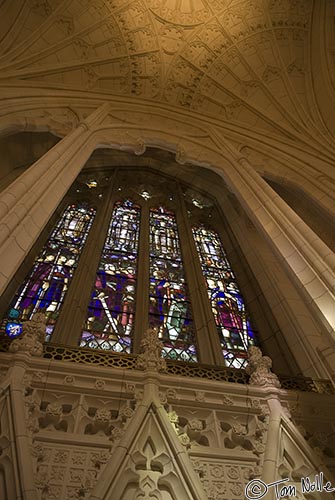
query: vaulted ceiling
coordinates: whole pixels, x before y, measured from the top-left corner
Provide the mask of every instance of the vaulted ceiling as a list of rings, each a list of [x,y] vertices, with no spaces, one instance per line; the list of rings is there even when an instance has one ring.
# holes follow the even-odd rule
[[[85,91],[86,95],[99,93],[105,96],[129,96],[183,108],[244,126],[276,133],[293,133],[309,137],[318,136],[330,144],[335,128],[335,2],[330,0],[7,0],[0,0],[0,84],[20,81],[21,84],[51,89]]]

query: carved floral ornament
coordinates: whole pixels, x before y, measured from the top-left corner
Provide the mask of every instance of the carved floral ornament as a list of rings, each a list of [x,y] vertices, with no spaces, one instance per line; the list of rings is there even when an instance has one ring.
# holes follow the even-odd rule
[[[26,352],[33,356],[40,357],[43,355],[43,343],[45,338],[46,322],[45,314],[42,312],[36,312],[30,320],[23,322],[23,333],[21,337],[12,341],[8,350],[13,353],[22,352]]]
[[[246,368],[246,372],[250,375],[249,384],[253,385],[262,386],[270,386],[280,388],[281,386],[279,381],[277,375],[271,372],[272,362],[271,358],[267,356],[263,356],[262,352],[259,348],[255,346],[251,346],[248,350],[249,363]]]
[[[158,338],[158,332],[156,328],[149,328],[145,333],[143,338],[141,342],[141,346],[143,351],[137,358],[137,368],[143,370],[167,371],[166,361],[161,358],[161,354],[163,346],[162,342]]]

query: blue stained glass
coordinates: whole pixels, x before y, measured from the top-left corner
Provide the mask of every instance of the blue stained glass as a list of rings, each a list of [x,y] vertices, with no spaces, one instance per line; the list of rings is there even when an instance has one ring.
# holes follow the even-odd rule
[[[6,325],[5,329],[6,333],[10,338],[14,338],[22,334],[22,324],[7,322]]]
[[[94,287],[88,309],[87,317],[81,338],[80,346],[85,347],[102,349],[130,353],[132,340],[134,324],[137,260],[140,220],[140,207],[127,200],[115,204],[107,236],[102,253]]]
[[[151,209],[149,221],[150,231],[150,274],[149,297],[149,325],[156,327],[164,346],[162,354],[167,358],[186,361],[197,361],[194,330],[190,303],[182,263],[176,219],[173,212],[161,207],[157,209]]]
[[[243,298],[236,282],[235,276],[231,268],[220,239],[216,231],[200,226],[193,228],[193,233],[207,287],[209,298],[226,364],[236,368],[243,368],[247,363],[247,350],[249,346],[255,344],[255,333],[252,329],[245,306]]]
[[[3,325],[7,335],[14,337],[13,331],[22,333],[22,322],[31,318],[35,312],[41,310],[45,312],[47,320],[46,340],[50,339],[53,330],[62,304],[71,281],[74,271],[77,266],[81,252],[94,219],[96,210],[84,203],[77,203],[68,206],[58,221],[42,250],[36,259],[32,270],[12,302],[8,313]]]

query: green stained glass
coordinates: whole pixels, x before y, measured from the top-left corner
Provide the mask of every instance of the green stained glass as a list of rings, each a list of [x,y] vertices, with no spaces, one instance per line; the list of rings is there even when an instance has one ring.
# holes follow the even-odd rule
[[[236,279],[228,260],[220,239],[218,233],[203,226],[198,226],[193,228],[193,233],[207,287],[208,294],[225,361],[228,366],[239,368],[245,367],[247,363],[247,350],[249,346],[256,343],[256,335],[250,324],[244,301],[237,284]]]
[[[187,361],[197,361],[194,330],[191,307],[188,295],[188,291],[184,273],[180,248],[176,218],[173,212],[161,207],[157,209],[151,209],[149,221],[150,233],[150,257],[149,319],[150,325],[157,328],[159,336],[163,343],[163,356],[172,359]]]

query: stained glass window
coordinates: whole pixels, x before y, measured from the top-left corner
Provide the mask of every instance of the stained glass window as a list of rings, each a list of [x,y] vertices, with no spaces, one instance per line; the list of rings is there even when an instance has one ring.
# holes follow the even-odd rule
[[[158,329],[159,336],[163,343],[163,356],[172,359],[188,361],[197,361],[194,332],[191,309],[183,268],[176,220],[174,212],[161,208],[150,210],[150,270],[149,323]]]
[[[68,206],[60,218],[42,250],[36,259],[32,271],[19,290],[12,302],[3,326],[8,336],[15,337],[22,333],[22,322],[32,317],[33,313],[40,310],[45,312],[47,320],[46,340],[50,339],[63,302],[74,272],[79,260],[80,254],[85,242],[94,219],[96,210],[84,203],[77,203]]]
[[[255,344],[255,333],[250,325],[243,298],[237,285],[235,276],[231,268],[220,239],[216,232],[203,226],[193,227],[193,232],[201,264],[202,269],[206,282],[210,302],[221,344],[226,365],[238,368],[246,367],[247,361],[247,350],[250,345]]]
[[[135,301],[138,244],[139,240],[140,207],[127,200],[115,204],[108,232],[97,273],[96,280],[89,305],[87,317],[81,339],[80,345],[84,347],[96,348],[121,352],[130,352],[134,325]]]

